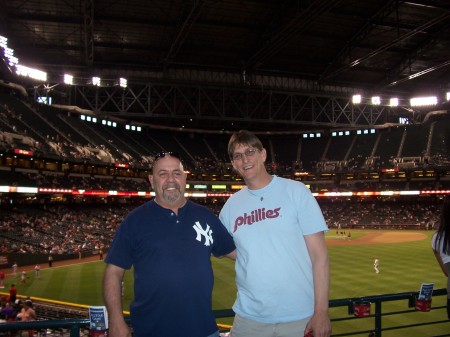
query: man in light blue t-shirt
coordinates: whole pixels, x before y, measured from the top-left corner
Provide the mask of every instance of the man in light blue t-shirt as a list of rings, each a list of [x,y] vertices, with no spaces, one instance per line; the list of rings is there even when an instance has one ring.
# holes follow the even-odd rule
[[[233,309],[236,314],[230,336],[235,337],[244,337],[251,336],[266,337],[277,335],[296,337],[313,333],[315,337],[328,337],[331,333],[331,325],[328,314],[329,270],[328,256],[324,235],[327,227],[321,211],[315,199],[305,185],[299,182],[268,174],[265,167],[266,151],[257,137],[248,131],[242,130],[233,135],[229,141],[228,150],[233,167],[244,179],[246,186],[229,198],[220,213],[220,219],[234,239],[237,248],[236,275],[238,294]]]

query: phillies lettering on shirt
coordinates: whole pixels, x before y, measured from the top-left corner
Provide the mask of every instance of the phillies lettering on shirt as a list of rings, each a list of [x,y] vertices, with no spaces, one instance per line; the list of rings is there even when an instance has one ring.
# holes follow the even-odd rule
[[[259,209],[253,210],[250,214],[244,213],[243,215],[236,218],[233,232],[236,232],[239,226],[244,225],[252,225],[253,223],[262,221],[266,219],[270,219],[277,218],[279,215],[279,210],[282,208],[276,208],[272,210],[265,210],[265,208],[261,208]]]

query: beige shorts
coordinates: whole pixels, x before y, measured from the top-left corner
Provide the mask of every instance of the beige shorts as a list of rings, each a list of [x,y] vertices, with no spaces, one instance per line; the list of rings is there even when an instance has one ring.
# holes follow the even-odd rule
[[[244,318],[236,314],[230,333],[230,337],[303,337],[306,326],[311,317],[296,321],[284,323],[264,323],[258,322]]]

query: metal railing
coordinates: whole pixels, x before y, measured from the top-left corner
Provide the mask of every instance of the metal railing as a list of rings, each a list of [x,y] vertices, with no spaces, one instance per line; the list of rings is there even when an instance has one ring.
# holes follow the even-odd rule
[[[366,336],[371,333],[376,337],[382,337],[383,331],[406,329],[414,327],[426,325],[449,324],[449,330],[442,332],[446,334],[435,335],[432,337],[439,337],[450,336],[450,321],[446,319],[423,322],[412,322],[409,324],[401,324],[387,327],[383,327],[383,317],[395,315],[403,315],[417,312],[415,302],[419,292],[407,292],[401,293],[331,300],[329,303],[330,308],[346,307],[346,315],[341,317],[333,318],[331,322],[339,322],[360,319],[365,319],[372,318],[373,324],[368,321],[364,325],[365,329],[345,332],[331,335],[334,337],[360,335]],[[80,337],[80,331],[88,332],[89,326],[89,319],[46,320],[29,322],[18,322],[4,323],[0,324],[0,336],[5,332],[9,332],[23,330],[37,330],[39,335],[46,336],[46,330],[64,329],[68,331],[60,336]],[[354,316],[356,307],[359,303],[369,303],[375,307],[375,314],[364,314],[362,318]],[[393,301],[406,301],[407,310],[387,311],[383,311],[383,304]],[[230,309],[216,310],[214,312],[216,318],[229,318],[234,316],[234,312]],[[446,289],[437,289],[433,291],[433,298],[447,295]],[[432,306],[429,310],[445,310],[446,306]],[[126,317],[127,324],[131,323],[129,317]],[[441,317],[447,317],[445,312]]]

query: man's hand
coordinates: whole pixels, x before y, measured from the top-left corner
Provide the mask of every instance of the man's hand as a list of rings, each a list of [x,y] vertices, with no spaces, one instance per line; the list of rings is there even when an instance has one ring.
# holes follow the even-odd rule
[[[331,334],[332,329],[330,320],[327,314],[314,314],[310,321],[308,323],[305,330],[305,335],[309,334],[308,333],[312,334],[312,336],[317,337],[329,337]]]

